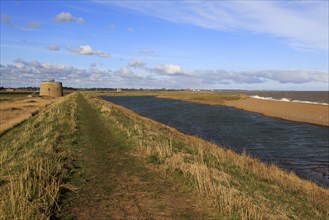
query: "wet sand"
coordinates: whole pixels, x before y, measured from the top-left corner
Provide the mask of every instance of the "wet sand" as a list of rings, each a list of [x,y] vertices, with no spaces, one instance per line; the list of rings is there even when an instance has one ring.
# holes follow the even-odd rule
[[[234,107],[248,111],[259,113],[264,115],[283,119],[293,121],[304,122],[319,125],[325,126],[329,126],[329,106],[321,105],[287,102],[255,99],[253,98],[246,98],[241,100],[233,101],[228,101],[223,104],[225,105]]]

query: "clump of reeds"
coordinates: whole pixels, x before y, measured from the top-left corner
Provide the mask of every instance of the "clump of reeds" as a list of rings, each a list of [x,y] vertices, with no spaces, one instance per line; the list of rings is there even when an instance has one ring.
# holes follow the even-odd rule
[[[133,112],[115,104],[93,98],[93,102],[98,105],[106,120],[120,130],[124,132],[134,145],[135,149],[135,154],[146,159],[152,165],[166,174],[176,178],[211,204],[219,215],[235,219],[281,219],[302,218],[323,219],[329,217],[329,190],[318,186],[308,181],[298,178],[295,174],[286,172],[273,165],[267,165],[245,154],[239,154],[193,136],[186,135],[174,129],[138,115]]]
[[[43,112],[31,118],[24,123],[3,135],[0,140],[0,211],[0,219],[49,219],[57,205],[58,198],[63,187],[67,187],[63,181],[69,174],[71,170],[71,157],[70,148],[72,144],[72,137],[76,128],[75,115],[77,107],[74,94],[61,99],[52,105]]]

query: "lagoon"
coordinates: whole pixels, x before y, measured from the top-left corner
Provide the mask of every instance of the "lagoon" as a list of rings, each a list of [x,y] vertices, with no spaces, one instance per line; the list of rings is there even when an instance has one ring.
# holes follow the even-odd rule
[[[329,128],[303,123],[287,121],[270,117],[225,106],[219,105],[212,105],[202,104],[172,99],[160,98],[149,96],[107,96],[102,98],[106,100],[123,106],[139,114],[175,128],[185,133],[197,136],[238,152],[244,152],[267,163],[274,164],[286,170],[295,172],[299,177],[313,181],[325,187],[329,187]]]

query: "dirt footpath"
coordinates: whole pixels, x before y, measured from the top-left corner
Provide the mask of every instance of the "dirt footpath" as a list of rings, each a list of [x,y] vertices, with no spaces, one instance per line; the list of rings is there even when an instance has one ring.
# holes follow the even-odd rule
[[[263,100],[251,98],[248,98],[235,101],[228,101],[223,104],[225,105],[234,107],[248,111],[260,113],[264,115],[270,116],[293,121],[304,122],[318,125],[329,126],[329,106],[324,105],[320,105],[300,103],[287,102],[267,100]]]
[[[201,207],[194,200],[191,196],[181,190],[180,186],[172,180],[167,178],[153,170],[148,169],[145,162],[132,155],[129,143],[126,138],[115,132],[105,123],[101,119],[98,112],[80,95],[78,102],[79,115],[78,115],[80,135],[81,137],[80,142],[75,150],[76,160],[76,172],[73,177],[69,182],[78,188],[75,192],[69,192],[65,194],[60,205],[62,211],[54,218],[63,219],[208,219]]]

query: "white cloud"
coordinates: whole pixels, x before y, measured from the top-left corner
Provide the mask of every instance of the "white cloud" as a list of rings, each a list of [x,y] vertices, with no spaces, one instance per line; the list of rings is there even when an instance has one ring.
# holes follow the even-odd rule
[[[73,21],[76,19],[70,14],[72,13],[66,12],[63,12],[59,13],[57,16],[56,14],[55,20],[58,21],[63,21],[68,22]]]
[[[81,17],[77,17],[77,18],[73,16],[70,12],[62,12],[60,13],[55,16],[55,20],[59,22],[74,22],[74,21],[81,24],[84,23],[84,19]]]
[[[26,28],[31,29],[39,28],[41,25],[41,23],[36,21],[32,22],[27,23]]]
[[[82,55],[96,55],[100,57],[107,58],[111,57],[111,55],[106,52],[98,50],[94,50],[90,45],[82,45],[77,48],[69,48],[68,50],[77,54]]]
[[[146,65],[146,63],[139,59],[135,59],[135,60],[130,61],[128,64],[129,67],[138,68],[144,68]]]
[[[114,5],[136,11],[151,16],[176,23],[180,23],[198,26],[204,28],[222,31],[245,31],[255,35],[255,33],[272,35],[282,40],[295,48],[306,48],[328,50],[328,9],[329,5],[328,1],[146,1],[141,4],[138,2],[125,2],[119,1],[103,2],[98,3]]]
[[[155,68],[150,68],[149,71],[155,73],[166,75],[183,75],[187,74],[181,67],[181,66],[173,64],[159,64],[154,67]]]
[[[50,45],[46,48],[48,48],[48,50],[55,51],[59,51],[60,50],[60,46],[56,44],[52,44],[54,45]]]

